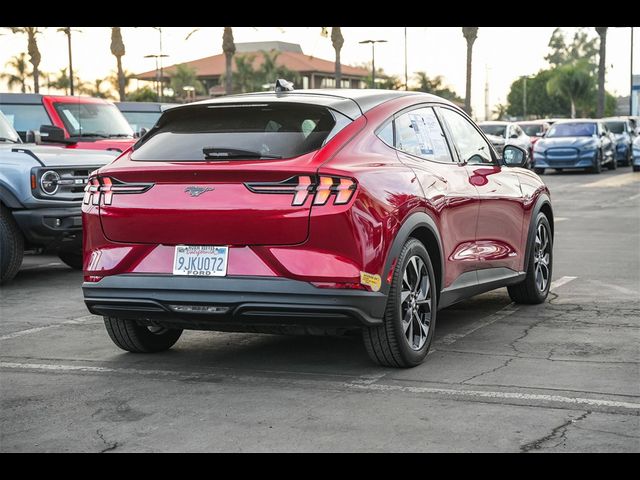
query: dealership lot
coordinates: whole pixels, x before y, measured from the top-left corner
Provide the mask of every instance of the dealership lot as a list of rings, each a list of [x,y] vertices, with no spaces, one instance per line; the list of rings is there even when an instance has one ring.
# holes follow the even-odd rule
[[[110,341],[100,318],[89,315],[82,301],[81,274],[66,267],[55,256],[27,256],[17,279],[0,290],[1,311],[0,338],[0,451],[363,451],[640,451],[640,175],[627,167],[601,174],[551,173],[542,177],[550,187],[556,220],[555,256],[552,291],[546,303],[537,306],[513,305],[504,288],[452,306],[439,314],[435,341],[426,363],[411,370],[384,369],[371,364],[359,338],[298,337],[187,331],[171,351],[150,356],[121,353]]]

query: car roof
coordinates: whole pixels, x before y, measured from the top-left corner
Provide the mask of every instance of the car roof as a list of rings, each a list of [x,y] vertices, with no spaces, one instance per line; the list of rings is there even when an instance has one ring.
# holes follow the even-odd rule
[[[171,107],[181,105],[181,104],[172,103],[156,102],[114,102],[120,111],[129,112],[161,112],[165,109]]]
[[[629,117],[605,117],[607,118],[602,118],[602,121],[608,122],[609,121],[615,121],[626,122],[630,120]]]
[[[0,103],[9,104],[43,104],[42,99],[45,97],[57,101],[65,101],[73,103],[101,103],[110,104],[113,102],[100,98],[82,95],[76,95],[72,96],[64,95],[49,95],[25,93],[0,93]]]
[[[514,122],[502,121],[481,121],[483,122],[478,122],[478,125],[500,125],[505,126],[510,124]]]
[[[328,107],[338,111],[350,118],[354,119],[375,107],[387,101],[397,98],[411,96],[422,99],[426,102],[432,101],[454,105],[447,100],[437,96],[421,92],[373,89],[307,89],[301,90],[278,92],[259,92],[231,95],[214,99],[210,99],[174,107],[178,109],[194,105],[218,105],[244,103],[274,102],[291,103],[311,103]]]
[[[578,119],[560,119],[555,122],[556,124],[565,123],[597,123],[603,121],[599,119],[592,119],[580,118]]]
[[[547,120],[541,119],[537,119],[535,120],[526,120],[515,122],[519,125],[536,125],[547,124],[548,122]]]

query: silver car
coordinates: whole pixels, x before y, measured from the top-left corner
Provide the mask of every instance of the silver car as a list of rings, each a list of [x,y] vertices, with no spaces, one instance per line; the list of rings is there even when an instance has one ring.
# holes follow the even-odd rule
[[[531,159],[532,149],[532,140],[517,123],[501,121],[488,121],[478,123],[479,127],[482,129],[500,155],[506,145],[515,145],[529,152],[529,159]],[[530,169],[530,160],[526,166]]]

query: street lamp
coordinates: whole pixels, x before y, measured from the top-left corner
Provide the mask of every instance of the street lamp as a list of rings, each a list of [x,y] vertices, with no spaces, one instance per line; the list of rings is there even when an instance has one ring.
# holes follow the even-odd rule
[[[159,101],[162,101],[162,89],[161,72],[159,68],[158,58],[168,57],[170,55],[156,54],[149,54],[144,56],[144,58],[155,58],[156,82],[156,91],[158,95]]]
[[[358,43],[363,44],[369,44],[369,42],[372,46],[372,88],[376,88],[375,85],[375,44],[378,43],[385,43],[388,41],[384,40],[365,40]]]
[[[523,81],[523,120],[526,120],[527,110],[527,79],[531,77],[528,75],[524,75],[523,77],[522,75]]]

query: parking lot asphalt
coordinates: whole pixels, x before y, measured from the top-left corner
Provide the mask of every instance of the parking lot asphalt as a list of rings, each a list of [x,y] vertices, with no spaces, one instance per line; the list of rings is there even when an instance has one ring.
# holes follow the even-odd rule
[[[598,175],[575,172],[551,173],[543,176],[551,191],[556,223],[552,293],[544,305],[526,306],[511,303],[505,288],[484,294],[441,311],[431,352],[422,366],[405,370],[380,368],[369,362],[360,338],[304,337],[186,331],[173,349],[165,353],[151,355],[122,353],[109,339],[100,317],[89,315],[81,299],[82,273],[71,270],[53,256],[28,256],[14,282],[0,288],[0,452],[48,451],[112,452],[139,451],[369,451],[640,452],[640,174],[623,168]]]

